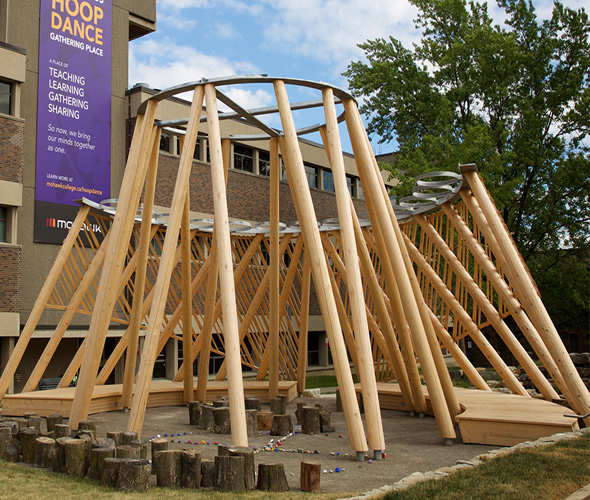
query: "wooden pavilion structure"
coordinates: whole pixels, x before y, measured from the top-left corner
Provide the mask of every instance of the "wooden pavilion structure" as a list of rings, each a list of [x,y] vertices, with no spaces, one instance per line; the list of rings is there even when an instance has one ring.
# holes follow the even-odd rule
[[[281,392],[291,398],[304,390],[310,289],[313,282],[329,341],[352,449],[361,457],[368,450],[385,450],[380,406],[434,414],[442,438],[455,439],[455,423],[477,420],[466,416],[462,393],[454,389],[441,348],[446,349],[468,376],[487,407],[503,404],[490,398],[490,388],[458,345],[465,337],[475,343],[514,395],[506,405],[523,409],[533,400],[481,330],[492,325],[547,402],[564,399],[577,414],[587,413],[590,397],[543,305],[535,285],[474,165],[462,166],[461,174],[441,173],[420,177],[414,195],[393,206],[387,193],[352,95],[327,84],[298,80],[251,76],[196,81],[160,92],[145,102],[140,110],[119,198],[98,204],[83,199],[82,205],[0,380],[4,415],[35,408],[42,413],[66,408],[72,429],[91,412],[130,408],[128,430],[141,432],[146,406],[210,400],[212,394],[228,393],[233,445],[248,445],[243,397],[246,390],[270,399]],[[239,117],[260,130],[259,139],[270,141],[270,220],[257,224],[229,219],[225,187],[230,137],[221,136],[219,120],[228,116]],[[316,221],[297,136],[319,130],[334,175],[338,220]],[[165,222],[154,218],[153,210],[160,132],[165,125],[186,128],[171,207]],[[191,220],[188,183],[199,124],[207,122],[214,201],[214,220]],[[88,333],[56,390],[33,393],[76,313],[92,316]],[[61,319],[20,395],[5,394],[45,308],[62,310]],[[339,133],[341,122],[345,122],[366,200],[367,214],[356,214],[347,187]],[[271,85],[277,105],[249,112],[231,100],[224,90],[230,85]],[[173,382],[151,382],[155,360],[170,338],[182,340],[184,363]],[[163,123],[155,121],[159,101],[193,90],[191,113],[186,119]],[[288,226],[279,222],[279,153],[283,159],[298,220]],[[295,126],[294,109],[323,108],[326,123],[302,129]],[[99,364],[110,324],[124,325],[125,332],[102,368]],[[320,94],[316,101],[290,104],[287,89],[292,84]],[[108,387],[106,380],[122,356],[125,360],[124,384]],[[553,405],[532,411],[556,414],[553,429],[577,428],[576,420],[560,419]],[[213,383],[206,380],[212,351],[226,358]],[[534,359],[505,321],[510,316],[534,352]],[[278,114],[283,129],[270,128],[260,115]],[[257,372],[257,382],[243,382],[242,366]],[[84,225],[99,224],[105,237],[99,241]],[[366,434],[356,393],[363,394]],[[541,372],[539,365],[544,365],[559,393]],[[218,113],[218,102],[232,109],[231,113]],[[136,365],[140,334],[146,336]],[[193,378],[193,362],[198,358],[198,378]],[[361,382],[355,389],[351,366]],[[77,387],[66,389],[78,372]]]

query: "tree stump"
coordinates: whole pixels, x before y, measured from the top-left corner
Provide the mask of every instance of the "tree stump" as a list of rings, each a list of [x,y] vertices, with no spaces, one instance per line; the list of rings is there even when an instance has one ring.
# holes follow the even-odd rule
[[[115,488],[119,491],[131,492],[129,491],[138,492],[147,491],[150,486],[151,467],[149,461],[145,459],[122,459],[119,464],[119,469]]]
[[[155,474],[154,460],[153,459],[156,452],[168,450],[168,440],[163,438],[158,438],[151,440],[151,446],[152,468],[152,474]]]
[[[202,405],[201,410],[201,415],[200,428],[206,430],[213,428],[215,426],[214,411],[213,406],[207,405]]]
[[[282,415],[286,414],[286,398],[279,395],[278,396],[270,400],[270,411],[276,415]]]
[[[221,491],[245,491],[244,458],[241,456],[216,456],[214,460],[215,468],[215,489]]]
[[[229,451],[230,447],[229,445],[225,445],[219,444],[217,450],[217,455],[220,456],[228,456],[230,455]]]
[[[10,444],[4,456],[4,459],[9,462],[16,463],[20,461],[20,453],[18,448],[16,444],[12,443],[13,444]]]
[[[258,436],[258,411],[255,409],[246,409],[246,416],[247,436]]]
[[[201,402],[197,401],[188,401],[187,405],[189,416],[189,425],[193,425],[198,427],[200,425],[201,415]]]
[[[130,431],[126,431],[122,433],[121,444],[124,445],[130,445],[135,441],[138,439],[138,435],[136,432]]]
[[[122,441],[122,432],[107,432],[107,438],[113,439],[114,441],[116,446],[119,446],[123,444]]]
[[[0,427],[0,459],[6,460],[7,452],[9,447],[12,443],[12,429],[9,427]]]
[[[256,485],[255,478],[255,468],[254,453],[252,449],[248,447],[229,447],[229,456],[239,456],[243,457],[244,461],[244,473],[245,489],[250,490],[255,489]]]
[[[260,463],[258,469],[258,474],[257,489],[263,491],[280,492],[289,491],[289,488],[286,477],[283,464],[279,463],[266,464]]]
[[[90,456],[88,472],[88,477],[101,481],[103,475],[105,460],[108,458],[115,458],[116,451],[114,447],[112,448],[108,448],[93,448],[90,452]]]
[[[18,436],[20,443],[20,452],[23,458],[23,462],[29,464],[33,464],[35,461],[35,446],[36,440],[40,433],[35,429],[31,427],[26,427],[18,431]]]
[[[320,412],[329,410],[328,404],[326,403],[315,403],[315,405],[314,405]]]
[[[291,419],[291,415],[287,415],[275,414],[273,420],[272,428],[269,434],[277,436],[285,436],[293,432],[293,428]]]
[[[39,437],[36,439],[35,450],[35,465],[42,468],[47,468],[52,467],[52,465],[56,451],[56,444],[55,440],[47,437]]]
[[[139,447],[131,445],[122,445],[116,448],[116,458],[127,459],[141,459],[141,450]]]
[[[258,420],[258,431],[270,431],[272,427],[274,418],[274,413],[270,412],[262,411],[257,412]]]
[[[54,429],[55,435],[55,439],[62,438],[67,438],[71,437],[71,432],[69,426],[66,424],[55,424]]]
[[[7,420],[3,421],[0,421],[0,428],[6,428],[10,429],[11,435],[12,436],[16,436],[18,432],[19,428],[18,423],[14,420]]]
[[[36,415],[32,415],[27,418],[27,427],[31,427],[35,429],[39,433],[41,433],[41,417],[40,417]]]
[[[96,435],[96,422],[92,420],[83,420],[79,422],[78,426],[78,430],[81,431],[85,431],[89,430],[94,432],[94,435]]]
[[[141,439],[139,439],[132,442],[131,445],[136,447],[140,449],[140,454],[139,458],[142,459],[147,459],[149,443],[147,440]]]
[[[123,459],[115,458],[108,457],[104,459],[103,470],[101,478],[101,483],[106,486],[113,488],[116,488],[117,483],[120,470],[120,464]]]
[[[56,439],[56,450],[54,462],[53,461],[52,466],[53,472],[66,473],[66,461],[65,448],[66,442],[73,438],[67,437],[61,437]]]
[[[308,404],[305,402],[297,402],[297,408],[295,413],[297,420],[297,422],[300,426],[302,421],[301,413],[301,409]]]
[[[301,411],[302,421],[302,433],[307,434],[316,434],[320,433],[320,424],[319,411],[316,407],[304,406]]]
[[[63,418],[61,414],[53,414],[46,417],[47,427],[47,431],[50,432],[55,431],[55,425],[58,424],[62,424],[63,422]]]
[[[88,440],[93,441],[96,439],[96,432],[90,429],[85,429],[81,430],[77,430],[74,437],[84,439],[88,438]]]
[[[85,477],[87,471],[86,452],[86,441],[79,439],[68,439],[65,443],[65,466],[67,474],[76,477]]]
[[[27,420],[31,417],[38,416],[36,412],[32,411],[28,412],[23,412],[23,416],[25,420]]]
[[[202,459],[201,462],[201,487],[213,487],[215,484],[215,471],[214,460]]]
[[[300,477],[300,489],[307,492],[320,492],[321,464],[316,462],[301,462]]]
[[[260,402],[259,398],[252,396],[246,396],[244,399],[245,405],[245,409],[247,410],[251,410],[253,409],[259,411],[260,409]]]
[[[229,406],[229,401],[228,397],[224,397],[215,400],[212,402],[212,406],[215,408],[226,407],[224,406]]]
[[[201,452],[195,450],[185,451],[182,452],[182,488],[198,489],[201,485]]]
[[[214,429],[215,434],[231,434],[231,429],[230,412],[229,407],[219,407],[214,409],[214,423],[215,421]]]
[[[157,480],[157,485],[163,487],[178,488],[182,486],[182,450],[166,450],[157,452],[153,455],[153,463]]]
[[[114,440],[110,438],[99,438],[97,439],[92,441],[92,448],[104,448],[116,450],[116,445]]]
[[[331,425],[331,411],[329,410],[319,411],[320,429],[321,433],[330,433],[335,431],[335,427]]]

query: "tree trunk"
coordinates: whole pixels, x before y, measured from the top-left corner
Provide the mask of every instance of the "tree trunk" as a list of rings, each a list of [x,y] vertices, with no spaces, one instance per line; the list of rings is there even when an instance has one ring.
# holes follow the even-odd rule
[[[121,441],[122,445],[130,445],[139,438],[137,432],[130,431],[122,432],[122,436]]]
[[[207,405],[202,405],[201,410],[201,415],[200,428],[206,430],[215,427],[214,413],[213,415],[214,407]]]
[[[217,434],[231,434],[231,429],[230,412],[229,407],[219,407],[214,409],[214,419],[215,423],[214,428],[214,432]]]
[[[23,462],[29,464],[33,464],[35,461],[35,442],[40,433],[35,429],[30,427],[26,427],[18,431],[18,435],[20,443],[20,448],[21,454],[23,458]]]
[[[123,444],[122,441],[122,432],[107,432],[107,438],[113,439],[114,441],[116,446],[119,446]]]
[[[52,465],[53,472],[66,473],[66,461],[65,448],[66,442],[73,438],[67,437],[61,437],[56,439],[56,448],[55,459]]]
[[[141,459],[141,450],[139,447],[131,445],[123,445],[116,448],[116,458],[127,459]]]
[[[149,443],[147,440],[141,439],[137,439],[130,444],[140,449],[140,454],[139,458],[144,460],[147,459],[147,458]]]
[[[245,409],[248,410],[260,410],[260,402],[259,398],[252,396],[246,396],[244,399],[245,405]]]
[[[246,409],[246,417],[247,435],[252,437],[254,436],[258,436],[258,411],[255,409]]]
[[[55,431],[55,428],[56,424],[62,424],[63,422],[63,418],[61,414],[53,414],[46,417],[47,425],[47,431],[50,432]]]
[[[55,435],[55,439],[62,438],[67,438],[71,437],[71,431],[68,425],[66,424],[55,424],[54,429]]]
[[[311,462],[301,462],[300,477],[300,490],[308,492],[320,492],[321,463]]]
[[[302,433],[307,434],[316,434],[320,433],[320,424],[319,411],[317,407],[304,406],[301,411],[302,421]]]
[[[116,458],[112,458],[108,457],[104,459],[102,478],[101,476],[101,483],[106,486],[113,488],[116,488],[117,483],[120,470],[120,464],[123,459]]]
[[[272,464],[259,464],[258,473],[257,489],[263,491],[280,492],[289,491],[289,488],[286,477],[283,464],[274,463]]]
[[[12,429],[9,427],[0,427],[0,459],[6,460],[6,457],[9,446],[12,444]]]
[[[270,400],[270,411],[277,415],[282,415],[286,414],[286,399],[283,395],[279,395]]]
[[[27,427],[29,427],[33,428],[39,433],[41,433],[41,417],[40,417],[36,415],[32,415],[27,418]]]

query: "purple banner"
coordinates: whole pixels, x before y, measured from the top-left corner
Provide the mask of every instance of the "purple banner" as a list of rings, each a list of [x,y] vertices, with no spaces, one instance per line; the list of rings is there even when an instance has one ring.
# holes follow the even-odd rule
[[[85,197],[97,202],[110,197],[111,149],[112,0],[40,0],[39,68],[37,138],[36,189],[35,241],[60,242],[68,231],[55,232],[60,229],[45,223],[50,218],[63,217],[64,205],[70,206],[72,221],[77,210],[73,201]]]

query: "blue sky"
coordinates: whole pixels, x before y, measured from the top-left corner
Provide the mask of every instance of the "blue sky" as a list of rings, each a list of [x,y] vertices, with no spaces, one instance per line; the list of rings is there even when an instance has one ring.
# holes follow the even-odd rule
[[[414,26],[417,10],[405,0],[157,0],[157,31],[131,43],[129,77],[129,85],[144,81],[154,88],[161,89],[207,77],[265,73],[271,76],[292,77],[326,82],[347,89],[346,79],[341,75],[351,61],[362,59],[364,54],[356,45],[367,40],[392,35],[409,47],[420,39],[421,34]],[[231,97],[244,107],[257,107],[275,104],[271,88],[244,88],[232,89]],[[551,16],[552,0],[534,0],[538,17],[545,18]],[[394,149],[393,145],[378,146],[378,137],[371,137],[375,152],[387,152]],[[303,101],[319,98],[319,95],[290,94],[291,101]],[[310,125],[320,120],[314,116],[302,116],[297,126]],[[588,0],[565,0],[563,4],[576,9],[582,7]],[[493,0],[490,4],[490,13],[498,12]],[[350,149],[343,137],[345,151]]]

